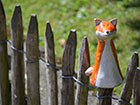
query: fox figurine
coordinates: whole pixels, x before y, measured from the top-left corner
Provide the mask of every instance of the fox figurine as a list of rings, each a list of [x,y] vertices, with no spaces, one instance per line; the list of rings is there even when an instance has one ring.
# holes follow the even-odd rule
[[[85,72],[85,73],[87,76],[91,75],[90,78],[90,83],[95,86],[101,88],[112,88],[121,84],[123,80],[123,78],[120,69],[117,57],[117,55],[113,40],[114,37],[116,32],[117,19],[113,19],[110,21],[103,21],[99,19],[95,19],[96,27],[96,35],[98,39],[97,51],[96,52],[95,64],[87,69]]]

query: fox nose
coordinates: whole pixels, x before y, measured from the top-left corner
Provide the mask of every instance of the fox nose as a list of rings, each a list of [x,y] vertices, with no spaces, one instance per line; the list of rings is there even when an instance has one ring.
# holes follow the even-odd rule
[[[109,31],[106,31],[107,34],[109,34]]]

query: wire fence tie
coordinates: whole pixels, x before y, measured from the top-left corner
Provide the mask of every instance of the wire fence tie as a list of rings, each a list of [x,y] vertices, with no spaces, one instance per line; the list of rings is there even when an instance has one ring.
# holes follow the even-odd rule
[[[97,89],[97,87],[92,85],[88,85],[88,84],[82,82],[75,77],[73,76],[74,81],[81,85],[88,87],[88,88],[92,88]]]
[[[54,69],[58,70],[62,70],[62,69],[57,67],[57,66],[50,64],[47,62],[45,61],[47,60],[45,60],[40,57],[39,60],[43,62],[46,66],[50,66]]]
[[[34,59],[30,59],[26,58],[25,61],[28,63],[34,63],[39,61],[39,59],[38,58]]]
[[[96,96],[98,99],[108,98],[111,98],[111,95],[100,96],[98,92],[97,91]]]
[[[120,98],[118,98],[118,101],[129,105],[133,105],[131,104],[127,101]]]
[[[74,76],[72,75],[62,75],[62,78],[65,79],[73,79]]]
[[[10,45],[11,49],[17,52],[22,53],[26,53],[22,50],[20,50],[11,45],[11,47]]]
[[[20,50],[13,46],[11,41],[7,40],[6,40],[10,46],[12,50],[17,51],[15,52],[25,53],[25,51],[23,50],[24,49]]]

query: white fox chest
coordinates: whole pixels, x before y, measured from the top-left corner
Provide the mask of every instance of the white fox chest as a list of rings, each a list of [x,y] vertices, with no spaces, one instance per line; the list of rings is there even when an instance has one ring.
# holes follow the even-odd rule
[[[104,52],[103,50],[102,55],[101,57],[99,69],[96,81],[96,86],[98,87],[109,88],[114,87],[122,83],[122,78],[119,71],[118,67],[116,63],[115,58],[113,54],[111,45],[110,40],[106,40],[105,43]]]

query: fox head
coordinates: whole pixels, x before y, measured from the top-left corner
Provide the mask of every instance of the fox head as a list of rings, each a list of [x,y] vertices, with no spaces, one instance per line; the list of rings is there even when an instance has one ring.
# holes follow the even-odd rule
[[[116,32],[117,19],[113,19],[110,21],[103,21],[99,19],[95,19],[97,18],[93,19],[95,20],[96,26],[96,37],[97,35],[98,39],[103,40],[112,39],[114,36]]]

